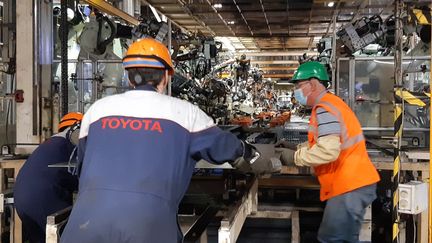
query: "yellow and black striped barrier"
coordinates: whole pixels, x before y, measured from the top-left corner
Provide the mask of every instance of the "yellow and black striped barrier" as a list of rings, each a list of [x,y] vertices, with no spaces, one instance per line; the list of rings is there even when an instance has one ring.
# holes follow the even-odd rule
[[[402,99],[407,103],[411,105],[413,105],[421,107],[425,107],[429,102],[430,98],[430,94],[426,92],[412,92],[405,90],[399,89],[395,91],[395,102],[397,102],[402,103]]]
[[[430,104],[430,93],[422,92],[412,92],[405,90],[400,86],[396,85],[394,91],[394,139],[394,164],[392,178],[392,190],[393,194],[392,203],[392,243],[398,243],[399,228],[400,216],[398,212],[399,194],[398,185],[399,187],[400,167],[400,142],[402,138],[403,123],[404,103],[421,107],[425,107]]]
[[[399,228],[400,217],[398,212],[399,192],[398,188],[399,184],[400,162],[400,146],[399,148],[400,143],[398,141],[394,141],[395,146],[394,151],[394,164],[392,178],[392,189],[393,193],[392,212],[392,238],[393,236],[392,242],[394,243],[398,242]],[[394,139],[400,140],[402,136],[403,118],[403,106],[401,98],[398,103],[395,98],[394,117]]]
[[[431,25],[431,9],[427,8],[422,8],[424,9],[413,9],[412,12],[416,20],[417,24],[422,25]]]

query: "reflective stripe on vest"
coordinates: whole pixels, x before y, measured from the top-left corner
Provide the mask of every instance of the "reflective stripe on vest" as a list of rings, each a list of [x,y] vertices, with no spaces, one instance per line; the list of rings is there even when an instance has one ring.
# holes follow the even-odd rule
[[[341,149],[343,150],[348,148],[366,139],[364,138],[363,134],[358,134],[360,135],[357,135],[348,139],[342,144],[341,145]]]
[[[350,147],[354,145],[359,142],[363,141],[364,137],[362,133],[359,134],[350,138],[349,137],[348,130],[345,123],[342,118],[342,116],[339,110],[334,107],[334,105],[326,101],[324,101],[319,103],[326,106],[330,109],[332,114],[336,115],[337,118],[340,124],[341,130],[341,148],[342,150]],[[314,129],[310,129],[310,131],[315,134],[314,135],[315,140],[317,140],[317,128]],[[315,115],[316,117],[316,112]]]

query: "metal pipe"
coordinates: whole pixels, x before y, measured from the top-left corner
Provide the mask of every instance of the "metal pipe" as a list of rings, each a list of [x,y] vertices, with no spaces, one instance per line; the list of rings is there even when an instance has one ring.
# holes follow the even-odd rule
[[[104,63],[120,63],[121,65],[122,61],[123,60],[119,59],[117,60],[97,60],[96,62],[97,64]]]
[[[97,95],[98,97],[97,91],[98,93],[98,86],[97,82],[92,82],[92,90],[91,99],[91,103],[93,103],[98,99]],[[98,68],[97,62],[92,64],[92,72],[94,76],[97,72]]]
[[[170,19],[167,19],[168,27],[168,36],[167,40],[168,44],[168,50],[171,50],[172,48],[172,24]],[[165,76],[168,78],[168,82],[167,93],[170,97],[171,96],[172,90],[171,84],[172,80],[172,77],[167,75]]]
[[[249,24],[245,17],[244,16],[242,11],[238,5],[236,1],[237,0],[232,0],[236,7],[242,18],[246,24],[252,36],[254,36],[254,33],[249,25]]]
[[[258,0],[260,1],[261,8],[266,21],[267,27],[268,27],[270,36],[272,35],[272,33],[269,23],[266,13],[265,9],[264,8],[262,0]]]
[[[332,13],[332,17],[333,19],[336,15],[336,19],[337,21],[337,16],[338,16],[340,11],[339,8],[340,5],[342,1],[339,0],[337,3],[335,8],[333,9]],[[328,35],[330,29],[331,23],[329,23],[329,25],[327,27],[325,34],[322,36],[327,36],[327,33]]]
[[[120,59],[116,60],[110,59],[108,60],[100,59],[96,61],[88,59],[79,60],[77,59],[70,59],[69,58],[68,63],[77,63],[81,62],[88,63],[122,63],[122,60]],[[53,60],[53,63],[61,63],[61,60]],[[0,63],[2,63],[1,61]]]
[[[39,67],[38,62],[39,64],[38,55],[38,47],[39,39],[38,41],[39,33],[38,19],[39,13],[39,0],[33,0],[33,40],[33,83],[32,106],[32,133],[34,136],[38,135],[38,124],[42,125],[41,124],[41,120],[38,120],[38,112],[40,116],[40,109],[38,109],[41,104],[41,100],[39,100],[41,93],[41,87]]]
[[[298,66],[299,62],[295,60],[273,60],[267,61],[255,60],[251,60],[251,63],[260,64],[297,64]]]
[[[428,243],[432,243],[432,187],[430,178],[430,174],[432,170],[432,162],[431,164],[432,158],[432,142],[431,144],[432,138],[432,133],[430,132],[428,133],[430,134],[429,141],[429,154],[430,158],[429,163],[429,199],[428,216],[429,220],[428,221],[428,229],[429,227],[428,233],[429,231],[428,238]],[[429,102],[429,116],[430,122],[429,131],[431,131],[432,129],[432,117],[431,113],[432,109],[432,102]],[[429,86],[430,87],[432,87],[432,67],[430,66]],[[431,48],[430,59],[430,65],[432,64],[432,50]],[[429,94],[431,98],[432,96],[432,88],[428,88],[430,89]]]
[[[383,56],[381,57],[355,57],[355,59],[353,60],[359,61],[384,60],[394,60],[394,57],[388,56]],[[418,60],[430,60],[430,56],[403,56],[402,59],[403,61]],[[341,57],[343,58],[337,58],[340,60],[347,60],[352,59],[354,58],[345,57]],[[390,63],[388,64],[394,64],[392,63],[394,62]]]
[[[245,54],[250,57],[265,57],[284,56],[299,56],[304,54],[311,55],[316,55],[319,53],[316,51],[286,51],[282,52],[270,51],[264,51],[260,52],[252,51],[239,51],[235,53],[236,56],[240,56],[243,54]]]
[[[134,0],[125,0],[123,1],[122,10],[131,16],[134,17],[134,12],[135,12],[134,10],[135,4]]]
[[[349,105],[353,111],[354,109],[355,91],[355,61],[354,59],[350,59],[349,64],[349,78],[348,91],[349,97],[348,96],[349,103]]]
[[[332,86],[330,86],[334,89],[336,89],[335,84],[337,83],[335,82],[336,76],[336,22],[337,18],[338,17],[334,16],[333,21],[333,28],[332,43],[331,62],[332,78],[331,83],[332,81]]]
[[[77,74],[77,78],[80,79],[75,81],[77,81],[78,91],[78,111],[84,113],[84,91],[83,93],[84,87],[84,62],[81,62],[77,64],[80,65],[80,69],[81,71],[79,76],[79,78]]]
[[[60,32],[61,38],[61,93],[60,91],[61,97],[61,115],[63,116],[68,113],[68,44],[68,39],[67,6],[67,0],[61,0],[61,21],[60,26],[62,27]]]
[[[333,87],[336,95],[340,97],[341,93],[340,95],[340,88],[339,90],[340,85],[339,84],[340,74],[339,69],[340,71],[340,59],[337,59],[337,71],[336,75],[335,86]]]

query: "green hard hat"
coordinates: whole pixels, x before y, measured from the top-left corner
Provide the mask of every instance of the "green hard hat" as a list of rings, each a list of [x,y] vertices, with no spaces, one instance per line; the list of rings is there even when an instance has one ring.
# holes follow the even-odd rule
[[[291,80],[292,83],[296,83],[303,80],[307,80],[311,78],[315,78],[319,80],[323,83],[325,83],[329,82],[329,77],[325,68],[321,63],[314,61],[309,61],[311,62],[307,62],[300,65],[294,74]]]

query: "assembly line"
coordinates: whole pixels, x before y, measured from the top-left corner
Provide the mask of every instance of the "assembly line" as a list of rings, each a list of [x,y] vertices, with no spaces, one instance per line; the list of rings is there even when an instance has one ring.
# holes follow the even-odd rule
[[[431,2],[421,0],[333,1],[327,0],[281,1],[85,0],[22,1],[0,0],[0,55],[0,241],[5,243],[194,242],[206,243],[259,242],[327,243],[352,242],[394,243],[401,242],[425,243],[432,242],[431,224],[430,145]]]

